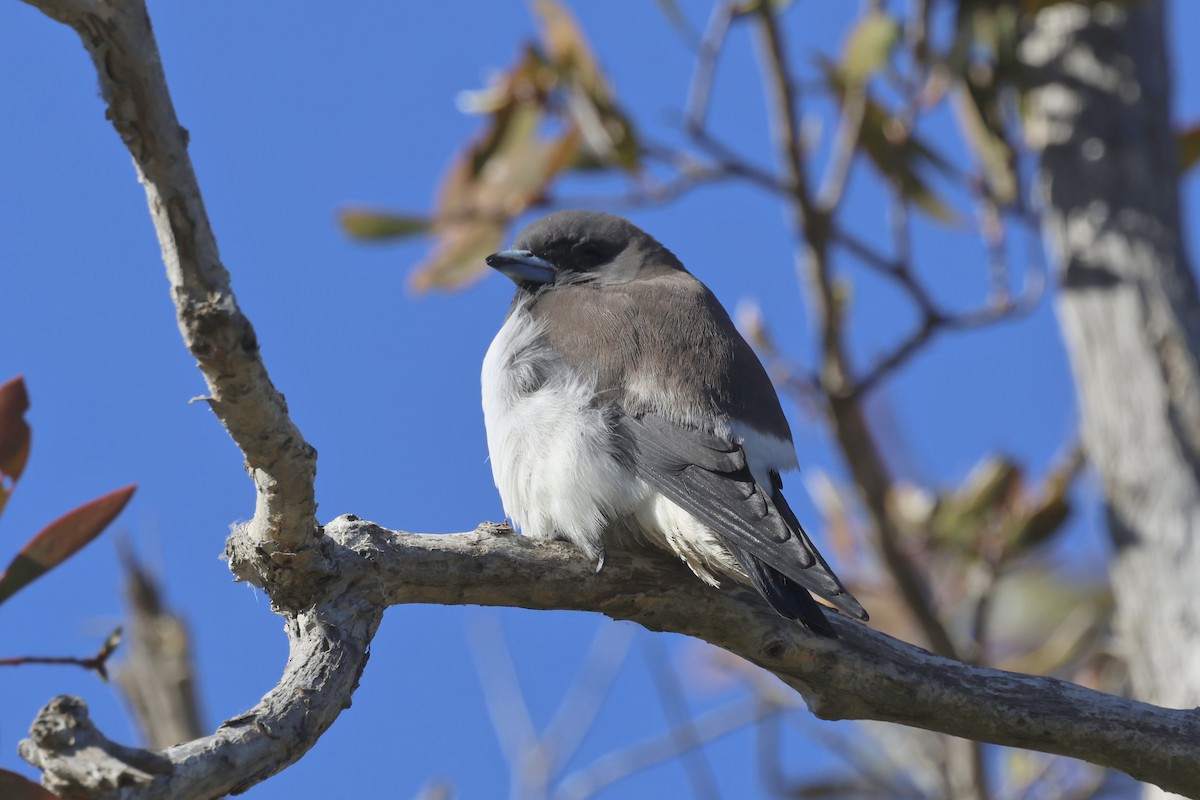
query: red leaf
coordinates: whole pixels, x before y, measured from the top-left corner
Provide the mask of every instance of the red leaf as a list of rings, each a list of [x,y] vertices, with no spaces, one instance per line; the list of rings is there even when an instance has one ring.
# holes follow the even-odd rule
[[[112,492],[77,508],[54,521],[28,542],[0,577],[0,602],[67,559],[101,533],[126,505],[136,489],[134,484]]]
[[[12,490],[12,486],[21,475],[29,454],[31,439],[31,429],[24,419],[24,414],[29,407],[28,395],[22,378],[18,376],[0,385],[0,510],[2,510]]]
[[[59,800],[56,796],[41,786],[16,773],[0,768],[0,797],[10,800]]]

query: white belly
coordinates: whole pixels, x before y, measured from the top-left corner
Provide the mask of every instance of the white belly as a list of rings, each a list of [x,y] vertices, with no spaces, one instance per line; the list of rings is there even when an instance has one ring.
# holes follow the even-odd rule
[[[614,435],[602,409],[593,406],[594,386],[564,367],[558,354],[538,344],[539,326],[519,310],[512,313],[492,343],[485,358],[482,375],[484,417],[493,476],[507,514],[522,532],[535,538],[566,537],[593,559],[602,549],[601,537],[609,522],[628,517],[649,490],[615,455]]]
[[[594,402],[595,382],[566,367],[557,353],[539,343],[541,327],[518,308],[509,316],[487,351],[482,370],[483,408],[492,473],[507,516],[522,533],[535,538],[566,538],[593,559],[603,550],[602,536],[612,523],[628,522],[627,529],[653,544],[679,555],[701,579],[716,586],[720,574],[742,576],[740,568],[713,531],[641,480],[619,458],[611,421]],[[777,455],[768,447],[765,459],[749,459],[756,476]],[[790,460],[796,459],[788,444]]]

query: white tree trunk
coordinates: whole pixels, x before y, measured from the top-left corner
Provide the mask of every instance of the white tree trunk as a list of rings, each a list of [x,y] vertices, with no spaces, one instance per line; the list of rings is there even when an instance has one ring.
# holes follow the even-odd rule
[[[1170,123],[1170,76],[1164,46],[1164,8],[1156,1],[1126,7],[1106,2],[1089,7],[1061,3],[1041,12],[1022,43],[1021,56],[1031,70],[1027,126],[1032,144],[1042,149],[1041,184],[1047,208],[1044,234],[1061,271],[1057,312],[1076,380],[1086,453],[1103,480],[1114,555],[1111,566],[1119,629],[1131,667],[1134,692],[1146,701],[1177,708],[1200,706],[1200,437],[1200,302],[1182,238],[1176,147]]]

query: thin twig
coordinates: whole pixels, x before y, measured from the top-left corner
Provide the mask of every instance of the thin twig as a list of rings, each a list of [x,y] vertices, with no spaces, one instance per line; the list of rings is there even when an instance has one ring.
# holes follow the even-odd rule
[[[858,153],[861,133],[867,105],[867,92],[862,85],[846,88],[829,164],[818,194],[818,204],[824,213],[831,216],[840,205],[851,173],[851,168]]]
[[[954,315],[948,315],[931,307],[924,309],[922,321],[914,331],[888,354],[880,358],[869,371],[855,380],[852,396],[863,397],[884,379],[906,363],[940,332],[972,330],[1019,318],[1028,314],[1038,307],[1045,290],[1045,283],[1041,272],[1031,271],[1028,284],[1020,296],[1001,305],[993,305]]]
[[[533,206],[543,209],[620,208],[637,208],[670,203],[697,189],[717,183],[746,177],[737,165],[725,163],[717,163],[709,165],[694,165],[667,181],[659,183],[645,183],[623,194],[572,195],[568,198],[548,194]]]
[[[706,153],[718,165],[729,174],[738,176],[774,194],[790,194],[790,187],[782,183],[768,170],[754,164],[738,154],[730,147],[722,142],[705,129],[687,130],[687,134],[694,145]]]
[[[691,749],[719,739],[756,723],[777,711],[777,707],[740,701],[705,714],[688,723],[694,733],[689,739],[687,744],[683,744],[678,731],[673,730],[607,755],[590,766],[566,777],[555,795],[556,800],[580,800],[591,797],[617,782],[654,766],[679,757]]]
[[[122,628],[118,627],[109,636],[95,655],[86,658],[74,657],[27,656],[0,658],[0,667],[15,667],[29,665],[62,665],[77,666],[97,673],[103,680],[108,681],[107,663],[121,641]]]
[[[783,160],[798,210],[803,216],[802,222],[813,217],[813,205],[809,191],[807,173],[799,124],[797,92],[789,65],[787,54],[771,2],[762,2],[757,5],[761,46],[759,50],[766,86],[768,107],[771,113],[771,134],[777,150]],[[805,229],[802,223],[798,229]]]
[[[575,753],[592,726],[610,694],[617,676],[627,660],[629,649],[637,628],[633,626],[604,621],[599,626],[583,666],[554,716],[544,729],[541,736],[542,749],[549,754],[551,774],[556,774]]]
[[[707,113],[711,98],[717,61],[723,48],[726,36],[740,4],[739,0],[725,0],[714,7],[699,47],[685,106],[685,121],[688,131],[700,131],[705,128]]]
[[[502,622],[496,613],[476,613],[468,616],[467,631],[469,644],[484,695],[486,707],[499,743],[509,765],[513,797],[528,797],[543,796],[549,781],[548,759],[542,751],[504,633]]]
[[[648,637],[643,640],[643,653],[656,687],[658,696],[668,723],[680,749],[683,769],[697,798],[720,798],[715,775],[705,756],[701,742],[677,675],[661,642],[657,637]]]
[[[860,785],[864,784],[878,792],[878,796],[899,800],[904,799],[919,800],[926,795],[906,780],[912,762],[906,762],[902,769],[899,759],[865,726],[853,726],[851,735],[846,735],[840,726],[819,725],[807,715],[787,714],[765,721],[760,727],[764,732],[778,721],[786,721],[804,737],[817,744],[839,760],[860,779]],[[780,764],[776,769],[780,784],[787,782]]]
[[[906,292],[917,307],[924,314],[934,311],[936,307],[926,288],[919,282],[907,265],[907,261],[903,253],[895,259],[889,259],[852,234],[840,228],[834,228],[831,241],[856,257],[860,263],[897,284]]]
[[[1000,565],[986,558],[979,561],[976,565],[968,566],[968,577],[975,577],[974,581],[968,581],[968,588],[972,583],[977,584],[967,595],[973,595],[971,602],[972,609],[970,627],[970,649],[967,662],[982,665],[986,663],[989,649],[991,628],[991,611],[1001,573]]]
[[[844,340],[842,305],[836,293],[828,251],[833,229],[827,215],[814,209],[808,190],[802,141],[799,133],[796,92],[786,58],[786,48],[769,2],[759,4],[758,13],[761,47],[760,63],[770,110],[773,137],[791,185],[794,227],[807,243],[807,270],[812,287],[819,323],[822,357],[818,380],[828,405],[836,439],[852,473],[875,530],[877,546],[887,568],[914,617],[935,652],[957,658],[957,648],[933,607],[929,585],[900,544],[902,536],[887,506],[893,480],[860,408]]]

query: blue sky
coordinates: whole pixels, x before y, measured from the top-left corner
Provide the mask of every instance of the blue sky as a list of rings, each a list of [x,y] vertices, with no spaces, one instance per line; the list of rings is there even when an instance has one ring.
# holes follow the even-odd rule
[[[413,297],[406,274],[424,256],[425,242],[380,248],[349,242],[334,225],[335,209],[351,202],[414,210],[429,208],[444,165],[481,123],[455,109],[456,93],[482,86],[488,70],[509,65],[535,27],[523,2],[317,5],[283,14],[272,4],[215,2],[150,5],[166,69],[225,262],[242,306],[256,326],[266,364],[304,434],[320,453],[317,493],[323,519],[350,512],[395,529],[426,532],[462,531],[503,515],[488,469],[478,386],[480,361],[505,312],[512,284],[497,275],[458,293]],[[7,554],[60,512],[131,481],[140,491],[108,535],[0,609],[0,654],[90,654],[121,617],[114,533],[125,532],[167,583],[170,601],[193,625],[205,712],[211,725],[250,706],[274,683],[287,653],[280,622],[257,591],[233,583],[219,556],[229,523],[252,515],[254,497],[238,453],[204,404],[189,404],[205,387],[178,337],[156,240],[128,155],[105,119],[90,62],[72,32],[11,0],[0,9],[0,326],[0,379],[24,373],[33,401],[34,452],[0,526],[0,553]],[[249,793],[251,799],[320,796],[339,790],[405,798],[439,776],[470,797],[498,797],[508,780],[467,644],[467,619],[504,624],[535,722],[549,719],[604,620],[595,615],[402,606],[388,612],[353,706],[302,762]],[[1040,475],[1072,435],[1075,419],[1069,374],[1049,302],[1025,320],[991,330],[941,339],[879,394],[874,413],[898,470],[910,478],[952,486],[988,451],[1011,452]],[[778,204],[750,187],[726,186],[700,191],[673,205],[627,212],[674,251],[731,309],[742,297],[756,298],[790,355],[807,362],[813,348],[809,321],[792,268],[790,240]],[[652,131],[672,139],[692,60],[652,2],[574,3],[623,104]],[[14,750],[40,705],[58,693],[80,694],[108,735],[127,742],[134,736],[114,691],[79,669],[6,669],[0,682],[0,767],[28,772]],[[750,38],[742,32],[723,57],[712,118],[715,130],[758,163],[772,164]],[[574,766],[666,727],[642,653],[650,634],[636,630],[632,656]],[[915,242],[923,273],[947,303],[968,306],[981,300],[987,287],[981,247],[972,233],[919,225]],[[852,269],[855,353],[865,359],[884,348],[914,317],[898,295]],[[785,19],[798,64],[816,50],[834,51],[858,3],[799,1]],[[1200,57],[1182,32],[1200,30],[1200,6],[1174,1],[1171,27],[1179,121],[1200,119]],[[722,788],[732,797],[758,793],[752,736],[742,733],[708,748]],[[859,164],[844,213],[865,238],[884,242],[881,194],[870,168]],[[840,465],[821,428],[799,408],[788,407],[803,468],[841,474]],[[605,797],[651,797],[682,786],[679,765],[667,765],[619,785]],[[1104,548],[1094,508],[1077,516],[1068,561],[1098,564]],[[696,711],[733,700],[735,690],[680,669]],[[788,769],[800,776],[828,762],[800,741],[790,741]],[[697,663],[704,649],[679,637],[661,637],[678,666]],[[1187,228],[1197,229],[1197,181],[1187,184]],[[793,505],[815,521],[813,506],[793,476]],[[948,115],[931,118],[928,134],[947,144]],[[694,26],[704,25],[707,3],[682,3]]]

